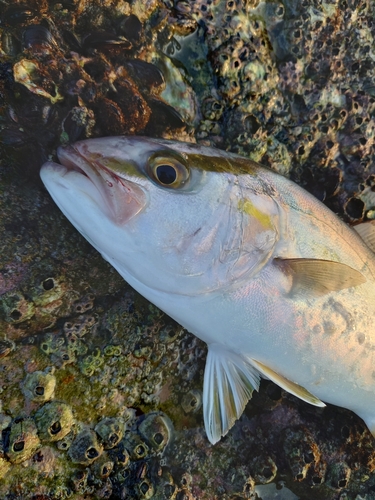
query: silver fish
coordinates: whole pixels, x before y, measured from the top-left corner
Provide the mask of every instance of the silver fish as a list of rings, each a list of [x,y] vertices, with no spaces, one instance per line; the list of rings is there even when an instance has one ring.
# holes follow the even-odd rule
[[[316,406],[324,406],[324,401],[351,409],[364,419],[371,432],[375,434],[375,256],[365,242],[374,247],[374,228],[372,224],[359,225],[362,238],[311,195],[294,183],[251,161],[226,152],[190,144],[142,137],[108,137],[83,141],[58,149],[59,164],[48,162],[41,168],[41,178],[58,206],[77,229],[138,292],[208,344],[208,353],[204,377],[203,404],[205,428],[209,440],[214,444],[230,429],[242,413],[261,377],[270,379],[289,392]]]

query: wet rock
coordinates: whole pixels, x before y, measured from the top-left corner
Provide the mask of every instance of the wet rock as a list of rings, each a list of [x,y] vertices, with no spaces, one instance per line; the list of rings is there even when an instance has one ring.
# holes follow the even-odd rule
[[[291,428],[285,431],[284,448],[287,458],[294,480],[301,481],[305,479],[309,470],[315,462],[319,462],[320,458],[319,448],[313,439],[310,432],[306,429],[295,429]]]

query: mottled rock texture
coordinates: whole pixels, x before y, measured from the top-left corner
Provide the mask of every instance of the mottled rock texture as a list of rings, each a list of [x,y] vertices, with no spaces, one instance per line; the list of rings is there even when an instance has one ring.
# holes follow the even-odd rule
[[[274,482],[281,493],[289,490],[302,499],[375,499],[375,441],[358,417],[348,411],[330,406],[322,410],[307,405],[265,381],[240,420],[221,442],[211,447],[204,433],[201,406],[205,346],[134,292],[64,218],[41,185],[38,175],[41,164],[56,153],[57,145],[85,138],[119,134],[144,134],[210,144],[248,156],[294,179],[350,223],[375,218],[375,182],[374,153],[375,125],[374,2],[322,0],[260,2],[229,0],[145,1],[36,0],[28,3],[3,1],[0,8],[0,424],[0,497],[6,500],[103,499],[256,499],[255,486]]]

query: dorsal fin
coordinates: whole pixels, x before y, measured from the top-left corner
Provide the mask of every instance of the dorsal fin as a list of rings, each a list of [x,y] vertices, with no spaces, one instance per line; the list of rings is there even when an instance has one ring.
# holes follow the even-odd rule
[[[353,228],[359,235],[367,246],[374,252],[375,252],[375,220],[370,220],[353,226]]]
[[[249,362],[239,355],[227,350],[224,346],[217,344],[209,344],[204,377],[203,400],[204,423],[208,439],[214,445],[221,437],[225,435],[241,415],[254,390],[258,390],[260,379],[258,371]]]
[[[345,264],[333,261],[317,259],[299,258],[283,259],[275,258],[274,263],[284,272],[293,276],[293,283],[291,292],[300,292],[321,296],[334,291],[338,291],[363,284],[366,280],[364,276],[358,271]]]

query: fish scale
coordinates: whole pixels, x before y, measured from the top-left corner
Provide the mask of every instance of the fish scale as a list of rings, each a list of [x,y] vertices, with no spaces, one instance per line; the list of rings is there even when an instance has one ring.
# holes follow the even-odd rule
[[[357,227],[361,237],[314,197],[289,180],[251,161],[226,152],[185,143],[142,137],[108,137],[83,141],[59,149],[59,163],[48,162],[41,169],[42,180],[60,209],[93,246],[111,263],[130,285],[208,345],[203,394],[203,414],[208,438],[213,444],[226,434],[240,416],[262,376],[271,379],[287,391],[316,406],[324,406],[326,402],[351,409],[363,418],[371,431],[375,432],[375,331],[374,320],[375,286],[374,226],[370,222]]]

